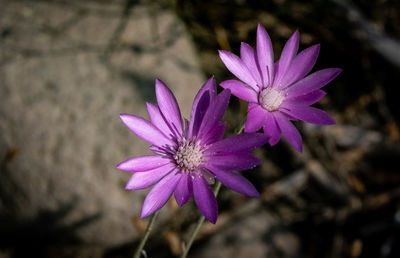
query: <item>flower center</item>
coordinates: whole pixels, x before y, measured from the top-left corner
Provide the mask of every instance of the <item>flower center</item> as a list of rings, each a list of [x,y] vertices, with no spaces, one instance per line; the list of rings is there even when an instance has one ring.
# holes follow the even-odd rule
[[[190,172],[194,170],[202,163],[203,159],[203,152],[202,148],[199,143],[200,142],[194,142],[188,141],[184,138],[179,144],[174,156],[173,156],[175,160],[177,165],[183,170],[181,171]]]
[[[263,108],[271,112],[276,110],[282,103],[284,99],[284,95],[281,92],[270,87],[266,87],[260,94],[259,97],[259,101]]]

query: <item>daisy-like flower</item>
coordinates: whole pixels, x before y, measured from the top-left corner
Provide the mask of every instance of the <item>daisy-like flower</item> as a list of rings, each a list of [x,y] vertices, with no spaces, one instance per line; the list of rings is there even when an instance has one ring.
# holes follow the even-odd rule
[[[219,50],[220,58],[229,70],[242,82],[235,80],[228,80],[221,83],[222,88],[231,90],[232,94],[239,98],[249,102],[247,119],[245,126],[245,132],[255,132],[263,128],[264,133],[270,137],[269,142],[271,146],[278,143],[282,133],[295,150],[302,151],[302,137],[290,120],[302,120],[309,123],[324,125],[334,124],[335,122],[328,114],[321,110],[310,106],[320,100],[327,93],[320,89],[334,79],[342,70],[338,68],[330,68],[317,71],[307,76],[315,64],[320,48],[319,44],[311,46],[297,54],[299,43],[299,31],[295,32],[285,45],[278,61],[274,62],[273,50],[270,38],[264,27],[258,25],[257,34],[256,51],[246,43],[241,43],[240,57],[226,51]]]
[[[134,157],[119,164],[116,169],[134,172],[126,186],[127,190],[139,190],[155,185],[144,200],[141,213],[142,218],[149,216],[161,208],[173,194],[178,205],[182,206],[194,195],[195,203],[206,219],[213,223],[217,220],[218,209],[216,200],[210,186],[215,178],[229,188],[242,194],[253,197],[260,196],[253,185],[244,177],[232,171],[253,168],[261,162],[249,152],[266,143],[268,139],[263,133],[246,133],[222,139],[225,132],[225,124],[220,121],[227,108],[230,96],[230,90],[225,90],[217,95],[215,81],[212,77],[203,86],[195,97],[191,113],[190,121],[183,122],[178,104],[172,92],[161,80],[156,79],[156,96],[158,105],[147,103],[147,109],[150,121],[137,116],[122,113],[120,117],[130,130],[144,140],[152,144],[150,148],[154,155]]]

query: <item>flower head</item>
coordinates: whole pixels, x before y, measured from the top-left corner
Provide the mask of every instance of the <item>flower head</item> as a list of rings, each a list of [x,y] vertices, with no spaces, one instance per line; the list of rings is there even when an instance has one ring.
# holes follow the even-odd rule
[[[291,145],[298,151],[302,151],[302,140],[299,132],[289,120],[301,120],[311,123],[325,125],[336,123],[328,114],[321,110],[310,106],[320,100],[326,93],[320,89],[334,79],[342,70],[338,68],[330,68],[317,71],[307,76],[315,64],[320,48],[318,44],[310,47],[297,54],[299,43],[299,32],[297,31],[293,34],[284,47],[279,60],[275,63],[271,41],[266,30],[258,24],[256,51],[246,43],[241,43],[240,57],[223,50],[219,51],[220,57],[226,67],[242,82],[235,80],[228,80],[221,83],[222,88],[230,89],[235,96],[249,102],[247,120],[245,126],[245,132],[255,132],[262,128],[265,134],[269,136],[269,145],[275,145],[283,134]]]
[[[132,132],[152,144],[150,148],[155,155],[134,157],[119,164],[117,168],[125,171],[134,172],[127,184],[126,189],[131,190],[143,189],[155,185],[147,196],[142,207],[141,217],[147,217],[162,207],[173,193],[179,206],[185,205],[194,194],[195,202],[202,213],[210,222],[215,223],[217,218],[218,209],[216,200],[210,186],[216,179],[226,186],[242,194],[254,197],[260,195],[253,185],[244,177],[233,172],[233,170],[244,170],[252,168],[259,164],[260,160],[251,154],[249,152],[266,143],[268,138],[264,134],[254,133],[246,133],[222,139],[225,132],[225,124],[220,121],[227,108],[230,96],[230,89],[225,90],[217,95],[215,81],[213,77],[205,83],[196,96],[192,108],[190,121],[183,122],[178,104],[173,94],[161,80],[156,79],[156,95],[158,106],[147,102],[147,108],[150,121],[133,115],[121,114],[120,117]]]

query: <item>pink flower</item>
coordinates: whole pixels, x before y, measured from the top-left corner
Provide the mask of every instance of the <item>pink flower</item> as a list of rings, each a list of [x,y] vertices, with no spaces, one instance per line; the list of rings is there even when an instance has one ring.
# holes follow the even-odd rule
[[[222,88],[231,90],[232,94],[239,98],[249,102],[247,120],[245,126],[245,132],[255,132],[262,128],[264,132],[269,138],[269,142],[271,146],[278,143],[282,133],[295,150],[302,151],[302,137],[290,120],[300,120],[310,123],[324,125],[335,124],[335,120],[322,110],[309,106],[319,101],[327,93],[320,89],[334,79],[342,70],[338,68],[330,68],[317,71],[307,76],[315,64],[320,48],[319,44],[310,47],[297,54],[299,43],[299,31],[295,32],[285,45],[279,60],[275,64],[271,41],[267,32],[262,26],[258,24],[257,37],[257,46],[255,50],[246,43],[241,43],[240,57],[226,51],[219,50],[220,58],[229,70],[241,81],[233,80],[228,80],[221,83]]]
[[[147,217],[161,208],[173,194],[180,207],[189,201],[192,195],[199,209],[208,221],[215,223],[217,219],[218,208],[216,200],[210,186],[215,178],[227,187],[247,196],[257,197],[259,194],[253,185],[244,177],[233,172],[233,170],[244,170],[252,168],[259,164],[260,160],[249,152],[268,142],[265,134],[253,133],[246,133],[222,139],[225,132],[225,124],[220,121],[227,108],[230,96],[230,90],[225,90],[217,96],[215,80],[211,78],[202,87],[195,98],[192,109],[190,121],[183,122],[178,104],[172,92],[161,80],[156,80],[156,94],[158,105],[146,103],[150,121],[133,115],[123,114],[119,115],[129,129],[144,140],[149,142],[154,155],[134,157],[119,164],[117,168],[125,171],[134,172],[126,186],[127,190],[139,190],[155,185],[147,196],[142,207],[141,217]]]

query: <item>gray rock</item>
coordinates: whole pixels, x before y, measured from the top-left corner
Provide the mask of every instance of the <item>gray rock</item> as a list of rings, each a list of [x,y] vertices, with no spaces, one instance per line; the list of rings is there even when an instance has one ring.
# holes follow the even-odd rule
[[[118,113],[130,113],[146,117],[145,101],[154,101],[154,79],[159,78],[165,81],[175,93],[185,116],[188,117],[193,97],[204,81],[192,43],[183,25],[171,10],[157,5],[147,6],[139,2],[129,7],[118,1],[106,4],[96,1],[73,1],[67,4],[60,2],[30,2],[1,1],[0,13],[0,157],[4,157],[1,165],[0,184],[0,232],[23,233],[27,228],[41,231],[40,236],[80,240],[95,245],[110,246],[133,240],[139,235],[132,223],[132,216],[138,216],[146,191],[130,192],[123,189],[130,174],[118,171],[113,167],[120,162],[133,156],[149,153],[148,144],[131,133],[119,120]],[[32,238],[38,235],[33,232]]]
[[[265,211],[249,214],[233,221],[222,230],[219,231],[208,239],[205,248],[194,250],[191,255],[193,257],[222,257],[220,258],[229,257],[245,258],[250,257],[297,257],[300,246],[299,240],[297,236],[286,229],[277,218]],[[247,209],[253,209],[247,205]]]

